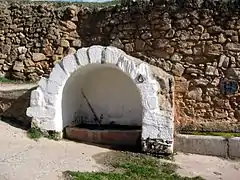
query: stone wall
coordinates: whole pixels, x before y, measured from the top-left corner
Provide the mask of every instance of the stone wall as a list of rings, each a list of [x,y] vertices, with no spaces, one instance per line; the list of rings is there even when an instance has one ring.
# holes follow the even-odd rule
[[[240,30],[240,23],[238,3],[223,3],[219,1],[205,0],[182,1],[178,0],[153,0],[147,5],[143,5],[131,3],[131,5],[101,8],[90,8],[84,7],[79,4],[72,4],[68,6],[64,4],[4,3],[0,4],[0,73],[12,79],[36,81],[44,74],[48,74],[55,63],[62,59],[66,54],[75,52],[79,48],[97,44],[102,45],[112,45],[122,49],[129,54],[161,68],[175,76],[175,90],[176,126],[177,130],[188,130],[227,131],[240,132],[240,112],[238,87],[240,71],[240,45],[239,40]],[[227,87],[221,85],[230,80],[232,83]]]

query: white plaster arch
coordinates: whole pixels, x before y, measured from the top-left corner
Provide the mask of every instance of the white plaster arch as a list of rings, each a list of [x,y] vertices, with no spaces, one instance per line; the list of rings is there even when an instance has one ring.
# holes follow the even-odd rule
[[[151,139],[156,139],[161,140],[161,144],[167,142],[170,144],[170,149],[172,149],[173,139],[173,114],[172,99],[168,100],[165,96],[160,98],[159,91],[161,91],[161,87],[156,79],[154,75],[159,74],[164,78],[163,80],[167,84],[169,93],[172,87],[168,84],[172,77],[160,69],[154,70],[151,66],[136,58],[130,56],[121,50],[117,48],[109,46],[105,47],[96,45],[88,48],[81,48],[74,54],[67,55],[61,62],[55,65],[48,79],[44,78],[44,77],[39,81],[38,88],[32,92],[30,106],[27,110],[26,114],[32,118],[33,123],[43,130],[50,131],[62,132],[65,125],[63,125],[62,108],[62,96],[65,85],[72,75],[73,73],[90,64],[110,64],[118,68],[132,79],[135,83],[141,95],[142,108],[142,140]],[[168,106],[165,106],[167,100],[167,101]]]

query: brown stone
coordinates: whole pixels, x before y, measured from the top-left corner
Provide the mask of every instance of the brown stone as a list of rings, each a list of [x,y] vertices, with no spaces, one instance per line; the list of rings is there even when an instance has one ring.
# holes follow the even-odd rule
[[[56,54],[61,55],[63,54],[64,48],[62,47],[58,47],[56,51]]]
[[[207,66],[206,69],[206,75],[208,75],[212,76],[216,75],[216,71],[217,71],[216,67],[212,66]]]
[[[135,44],[136,50],[139,51],[143,51],[146,43],[142,40],[140,39],[136,39]]]
[[[210,56],[219,56],[223,50],[223,48],[221,44],[213,44],[211,45],[205,45],[204,50],[204,54]]]
[[[32,57],[33,61],[37,62],[38,61],[46,60],[46,56],[42,53],[33,53]]]
[[[174,53],[171,57],[171,61],[176,62],[180,62],[182,60],[183,56],[182,55],[178,53]]]
[[[73,31],[77,29],[77,27],[75,23],[71,21],[67,20],[69,21],[60,21],[60,24],[66,28],[66,30]]]
[[[176,63],[176,65],[173,65],[172,73],[177,76],[181,76],[184,72],[185,68],[183,67],[184,66],[179,63]]]
[[[202,34],[204,31],[204,27],[201,25],[197,25],[194,29],[194,34]]]
[[[24,62],[24,63],[26,66],[27,67],[31,67],[35,66],[35,63],[30,59],[26,59]]]
[[[13,78],[17,79],[18,80],[25,80],[26,78],[23,72],[18,72],[16,71],[12,73]]]
[[[124,46],[119,38],[116,38],[111,44],[111,45],[120,49],[123,49],[124,47]]]
[[[75,47],[80,48],[82,45],[82,43],[80,39],[77,39],[72,42],[72,46]]]
[[[76,49],[72,47],[70,49],[69,47],[67,54],[72,54],[76,53]]]
[[[218,42],[222,44],[226,42],[226,39],[223,34],[220,34],[218,38]]]
[[[201,101],[202,101],[202,96],[203,92],[201,88],[198,87],[194,89],[190,91],[189,90],[187,97],[194,100]]]
[[[168,38],[173,38],[175,34],[175,30],[174,29],[170,29],[166,34],[165,37]]]
[[[227,43],[225,47],[227,51],[228,50],[239,52],[240,50],[240,44],[238,43]]]
[[[158,49],[166,47],[169,43],[169,40],[165,39],[157,39],[153,42],[154,48]]]
[[[60,42],[60,46],[65,47],[70,47],[70,45],[69,41],[68,41],[64,39],[63,38]]]
[[[125,44],[125,51],[128,52],[133,52],[134,50],[134,44],[132,43],[129,43]]]
[[[175,77],[175,92],[180,93],[184,93],[188,91],[188,88],[189,84],[187,80],[188,79],[186,79],[183,77]]]
[[[15,61],[13,68],[14,71],[18,71],[19,72],[23,71],[24,67],[24,66],[23,62],[17,61]]]
[[[53,51],[52,47],[48,45],[49,46],[44,47],[43,49],[43,53],[47,56],[52,56],[53,55]]]
[[[175,21],[175,27],[180,29],[184,29],[188,27],[191,23],[191,22],[188,18],[184,18],[186,19],[183,19]]]

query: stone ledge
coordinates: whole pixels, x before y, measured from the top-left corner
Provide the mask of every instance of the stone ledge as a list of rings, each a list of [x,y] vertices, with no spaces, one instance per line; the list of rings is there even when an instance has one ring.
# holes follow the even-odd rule
[[[200,154],[205,155],[211,155],[215,156],[228,157],[228,141],[226,138],[218,136],[211,136],[191,135],[187,135],[179,134],[175,136],[174,145],[174,150],[186,153]]]
[[[240,137],[233,137],[235,138],[231,138],[228,140],[229,146],[229,157],[234,158],[240,158]]]

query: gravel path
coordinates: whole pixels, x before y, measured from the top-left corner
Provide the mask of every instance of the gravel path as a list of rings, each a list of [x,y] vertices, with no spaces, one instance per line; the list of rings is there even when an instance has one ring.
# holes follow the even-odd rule
[[[28,138],[25,131],[11,126],[1,121],[0,122],[0,140],[1,144],[0,153],[0,180],[55,180],[62,179],[62,172],[67,170],[92,171],[98,171],[105,167],[98,165],[92,157],[93,156],[99,153],[108,152],[109,150],[94,146],[87,145],[79,143],[68,141],[56,141],[43,138],[36,142]]]
[[[28,138],[25,131],[14,127],[4,122],[0,121],[0,140],[1,144],[0,151],[0,180],[62,180],[62,172],[67,170],[84,171],[100,171],[105,169],[106,167],[96,163],[93,157],[97,156],[101,153],[109,152],[110,150],[94,146],[87,145],[70,141],[56,141],[43,138],[36,142]],[[189,155],[178,153],[175,157],[175,163],[181,167],[178,171],[178,173],[184,176],[200,176],[208,180],[240,180],[240,161],[235,161],[223,159],[216,157],[205,156],[189,154]]]

